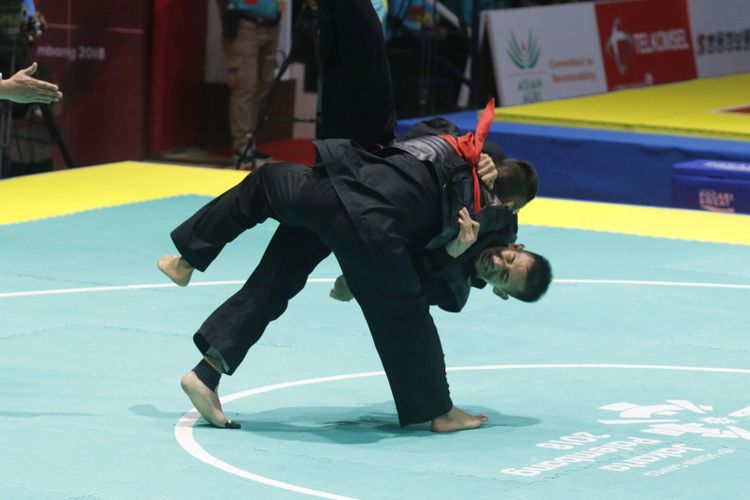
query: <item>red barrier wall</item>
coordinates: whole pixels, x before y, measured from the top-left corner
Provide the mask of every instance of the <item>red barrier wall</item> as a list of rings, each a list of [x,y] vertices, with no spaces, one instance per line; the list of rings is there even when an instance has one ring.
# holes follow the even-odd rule
[[[205,55],[207,6],[206,0],[154,0],[154,6],[149,121],[149,150],[155,152],[191,146],[198,142],[201,95],[203,88],[203,78]]]
[[[151,0],[129,0],[125,2],[103,2],[99,0],[38,0],[38,10],[45,15],[49,24],[47,31],[38,42],[36,61],[52,70],[51,79],[59,83],[65,95],[63,102],[58,109],[58,120],[74,161],[79,166],[142,158],[145,152],[146,91],[148,32]],[[58,167],[62,163],[56,153],[55,163]]]

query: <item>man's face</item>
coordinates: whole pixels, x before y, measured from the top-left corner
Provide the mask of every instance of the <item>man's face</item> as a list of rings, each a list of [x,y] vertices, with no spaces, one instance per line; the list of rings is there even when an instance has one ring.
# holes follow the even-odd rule
[[[534,261],[532,256],[523,251],[524,246],[513,244],[506,246],[492,247],[485,250],[475,259],[475,267],[478,277],[493,286],[495,294],[506,300],[509,296],[518,295],[525,287],[528,273]]]

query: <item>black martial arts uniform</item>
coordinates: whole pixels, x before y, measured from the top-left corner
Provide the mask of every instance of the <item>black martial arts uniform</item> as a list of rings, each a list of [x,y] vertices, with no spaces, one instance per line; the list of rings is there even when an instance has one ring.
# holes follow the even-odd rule
[[[171,236],[182,256],[197,269],[204,270],[224,245],[246,230],[270,217],[281,223],[258,266],[241,290],[222,305],[207,319],[194,336],[195,343],[204,354],[211,346],[221,355],[231,375],[268,324],[285,310],[289,299],[301,290],[314,267],[333,250],[367,321],[390,384],[402,425],[425,421],[446,413],[451,407],[442,349],[420,278],[412,261],[411,250],[422,246],[440,227],[439,190],[429,166],[410,155],[394,150],[394,154],[372,155],[350,147],[349,163],[323,164],[315,168],[289,164],[271,164],[248,176],[237,186],[208,204],[174,231]],[[359,184],[353,177],[364,180],[368,184]],[[356,157],[360,158],[357,166],[351,163]]]
[[[502,242],[490,236],[456,260],[444,253],[419,255],[419,251],[440,231],[442,209],[438,170],[461,158],[426,163],[394,147],[373,155],[351,145],[349,141],[333,140],[316,143],[324,161],[314,168],[290,164],[270,164],[245,178],[242,182],[205,206],[171,233],[172,239],[183,257],[198,270],[204,271],[228,241],[270,217],[281,223],[255,271],[241,289],[208,317],[193,338],[204,355],[212,347],[222,358],[228,374],[233,373],[251,347],[259,339],[269,322],[282,315],[290,299],[304,287],[308,275],[332,249],[346,277],[349,287],[363,311],[388,379],[402,425],[429,420],[447,412],[452,407],[440,340],[428,308],[431,301],[449,310],[459,310],[465,303],[473,270],[473,258],[491,243],[509,243],[515,239],[515,226],[510,226]]]
[[[221,357],[227,374],[232,374],[271,321],[282,315],[290,299],[303,288],[312,269],[333,250],[353,294],[362,309],[387,376],[402,425],[430,420],[448,412],[452,408],[439,336],[429,312],[430,301],[449,310],[459,310],[465,303],[473,271],[471,257],[485,246],[477,245],[459,259],[452,260],[444,254],[417,255],[441,230],[443,221],[442,190],[451,170],[466,163],[449,148],[433,151],[437,156],[425,162],[397,147],[388,147],[371,154],[343,139],[316,142],[321,162],[314,168],[288,164],[268,164],[201,209],[172,233],[172,238],[184,259],[203,272],[227,242],[270,217],[281,222],[259,264],[243,287],[210,315],[193,337],[198,349],[205,354],[210,350]],[[379,116],[381,103],[377,100],[362,102],[363,113],[370,108],[381,130],[389,130],[389,112]],[[388,133],[374,134],[374,127],[357,131],[360,142],[377,142]],[[362,0],[340,3],[334,17],[362,7]],[[373,59],[385,59],[382,45],[369,51]],[[515,226],[509,228],[506,244],[515,238]],[[321,10],[337,2],[321,0]],[[366,122],[370,115],[364,114],[359,118]]]
[[[318,0],[319,47],[322,76],[321,103],[321,122],[318,129],[318,137],[323,139],[336,138],[348,138],[368,150],[377,145],[388,145],[394,138],[396,118],[391,78],[382,27],[370,0]]]

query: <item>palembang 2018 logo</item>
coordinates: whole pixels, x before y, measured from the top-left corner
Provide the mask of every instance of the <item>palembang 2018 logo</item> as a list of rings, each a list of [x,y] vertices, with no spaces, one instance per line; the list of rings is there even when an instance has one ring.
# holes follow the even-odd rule
[[[535,67],[539,60],[541,55],[541,48],[530,30],[525,43],[519,43],[514,33],[511,30],[511,37],[508,43],[507,53],[514,64],[520,69],[529,69]]]
[[[750,440],[750,428],[746,427],[750,422],[750,406],[732,412],[724,416],[718,416],[712,415],[714,408],[709,405],[698,405],[686,400],[667,400],[665,404],[643,405],[621,402],[603,406],[599,409],[618,412],[620,419],[612,420],[600,420],[599,422],[607,425],[648,426],[640,432],[677,437],[687,434],[699,435],[706,438],[729,438]]]
[[[554,451],[556,456],[548,457],[534,455],[535,463],[501,468],[502,474],[526,477],[534,477],[558,473],[564,469],[570,470],[578,466],[582,470],[589,470],[594,466],[603,471],[621,473],[640,471],[645,476],[656,477],[680,471],[733,454],[738,450],[726,445],[728,439],[750,440],[750,405],[727,413],[715,414],[713,406],[679,399],[670,399],[662,403],[641,405],[627,402],[620,402],[604,405],[598,409],[617,413],[619,418],[598,420],[602,424],[625,431],[611,434],[584,431],[572,432],[558,438],[536,443],[536,447]],[[712,449],[703,448],[704,444],[674,442],[681,436],[707,438],[720,447]],[[643,437],[641,433],[648,433],[651,437]]]

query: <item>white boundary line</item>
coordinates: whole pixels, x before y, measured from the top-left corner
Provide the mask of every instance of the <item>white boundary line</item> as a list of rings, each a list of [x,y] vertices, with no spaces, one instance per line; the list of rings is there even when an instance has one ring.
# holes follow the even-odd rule
[[[67,294],[88,293],[95,293],[117,291],[152,289],[157,289],[180,288],[171,282],[166,284],[143,284],[89,287],[57,289],[15,292],[8,292],[0,293],[0,298],[5,298]],[[242,285],[246,281],[234,280],[228,281],[191,282],[189,287]],[[336,280],[333,278],[308,278],[307,282],[314,283],[324,282],[327,283],[332,283]]]
[[[554,279],[553,282],[557,284],[602,284],[625,285],[647,286],[686,287],[713,288],[740,289],[750,289],[750,285],[746,284],[700,283],[702,282],[682,282],[660,281],[634,280],[607,280],[585,279]]]
[[[736,289],[750,289],[750,284],[709,283],[633,280],[607,280],[585,279],[553,279],[554,284],[573,284],[616,285],[679,287]],[[108,286],[38,290],[0,293],[0,299],[21,297],[89,293],[153,289],[162,289],[177,288],[178,285],[170,284],[143,284]],[[232,280],[225,281],[190,282],[190,287],[243,285],[246,281]],[[308,278],[307,283],[333,283],[335,278]]]
[[[293,492],[317,497],[341,500],[352,500],[351,498],[280,481],[253,473],[224,462],[204,450],[195,440],[192,429],[199,418],[197,411],[193,408],[182,416],[175,426],[175,438],[183,449],[196,458],[212,466],[224,471],[252,481]],[[750,369],[657,365],[599,364],[519,364],[515,365],[487,365],[455,367],[447,368],[447,372],[526,369],[627,369],[683,371],[750,374]],[[231,394],[220,399],[223,404],[254,395],[292,387],[327,382],[379,376],[386,375],[381,371],[374,371],[306,379],[264,386]]]

